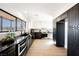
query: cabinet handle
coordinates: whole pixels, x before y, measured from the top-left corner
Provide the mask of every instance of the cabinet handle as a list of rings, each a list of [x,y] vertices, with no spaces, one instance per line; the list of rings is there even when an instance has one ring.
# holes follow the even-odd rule
[[[77,29],[79,29],[79,25],[77,25]]]
[[[79,28],[79,25],[76,26]]]
[[[75,26],[76,25],[73,25],[73,29]]]
[[[71,29],[75,29],[75,25],[71,26],[74,28]]]

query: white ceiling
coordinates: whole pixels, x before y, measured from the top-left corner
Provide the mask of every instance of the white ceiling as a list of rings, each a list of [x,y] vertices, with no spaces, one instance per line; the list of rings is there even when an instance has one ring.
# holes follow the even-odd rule
[[[36,17],[40,17],[39,18],[41,17],[44,18],[48,16],[49,17],[53,18],[51,19],[55,18],[70,8],[76,4],[77,3],[0,3],[0,8],[1,8],[9,12],[18,17],[22,19],[31,19]],[[44,20],[44,19],[43,18],[43,20]]]

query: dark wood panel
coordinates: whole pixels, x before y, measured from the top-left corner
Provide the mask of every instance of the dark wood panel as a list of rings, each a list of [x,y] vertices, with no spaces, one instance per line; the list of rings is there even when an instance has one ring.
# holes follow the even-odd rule
[[[68,13],[68,53],[67,51],[68,55],[75,55],[76,54],[75,51],[75,43],[74,45],[75,41],[75,37],[76,39],[75,34],[76,36],[75,29],[75,8],[73,8],[69,10]]]
[[[66,16],[68,20],[68,46],[67,55],[70,56],[79,56],[79,50],[78,52],[79,48],[79,4],[76,4],[76,5],[64,13],[68,14]],[[61,15],[57,18],[56,19],[62,20],[64,16],[64,14]],[[58,38],[58,37],[57,36],[57,38]],[[60,40],[59,39],[59,41],[60,41]],[[58,43],[58,42],[57,41],[57,43]]]
[[[79,50],[78,52],[79,48],[79,3],[76,7],[75,5],[75,13],[76,17],[75,15],[76,26],[75,24],[76,28],[75,26],[76,34],[76,40],[75,38],[76,44],[75,42],[76,47],[75,48],[76,56],[79,56]]]

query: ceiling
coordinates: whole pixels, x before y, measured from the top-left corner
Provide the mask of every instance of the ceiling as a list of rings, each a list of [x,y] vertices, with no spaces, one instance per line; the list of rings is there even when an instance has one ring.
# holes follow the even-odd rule
[[[53,19],[55,18],[70,8],[76,4],[77,3],[0,3],[0,8],[4,9],[5,10],[18,17],[22,19],[26,19],[24,20],[28,19],[29,20],[33,18],[40,17],[38,18],[42,17],[41,18],[45,18],[46,20],[47,15],[49,18],[50,16],[52,20]],[[44,19],[43,19],[43,20],[44,20]]]

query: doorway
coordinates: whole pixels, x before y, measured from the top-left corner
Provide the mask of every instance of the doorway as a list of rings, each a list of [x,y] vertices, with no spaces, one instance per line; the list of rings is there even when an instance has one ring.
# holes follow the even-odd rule
[[[57,22],[56,25],[56,46],[63,47],[64,47],[65,43],[65,19],[62,20]]]

